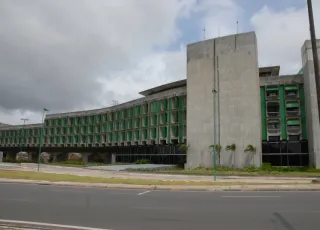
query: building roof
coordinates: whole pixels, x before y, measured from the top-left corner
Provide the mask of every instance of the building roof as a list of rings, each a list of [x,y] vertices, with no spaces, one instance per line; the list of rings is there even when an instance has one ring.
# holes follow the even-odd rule
[[[181,87],[186,85],[187,83],[186,79],[182,79],[184,80],[181,80],[173,82],[163,85],[159,86],[143,91],[138,94],[140,94],[144,96],[149,96],[153,94],[161,92],[172,89]]]
[[[0,127],[2,127],[11,126],[9,124],[0,123]]]
[[[280,70],[280,66],[270,66],[266,67],[260,67],[259,70],[259,75],[262,76],[263,76],[264,73],[271,73],[271,76],[279,76]]]

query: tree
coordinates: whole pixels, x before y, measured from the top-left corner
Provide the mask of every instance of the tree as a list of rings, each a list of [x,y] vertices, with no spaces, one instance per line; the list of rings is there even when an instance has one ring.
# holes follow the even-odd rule
[[[253,153],[252,154],[252,163],[253,165],[254,154],[256,153],[256,149],[253,145],[249,144],[244,151],[245,152]]]
[[[210,145],[209,148],[212,149],[213,152],[214,148],[219,158],[219,165],[220,163],[220,159],[221,145]]]
[[[233,164],[235,168],[235,155],[236,145],[235,144],[231,144],[231,145],[226,146],[226,151],[231,151],[233,154],[234,164]]]

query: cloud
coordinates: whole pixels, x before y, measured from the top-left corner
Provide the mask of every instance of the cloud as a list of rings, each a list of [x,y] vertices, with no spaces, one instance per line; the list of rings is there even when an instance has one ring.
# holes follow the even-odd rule
[[[105,107],[115,100],[122,102],[139,97],[138,92],[165,83],[185,78],[185,45],[181,41],[184,32],[177,27],[177,21],[192,17],[199,21],[199,34],[202,26],[206,25],[208,38],[216,35],[216,25],[220,25],[221,35],[231,33],[235,19],[240,11],[234,0],[164,0],[160,1],[140,0],[50,0],[46,1],[40,0],[1,0],[0,8],[0,122],[13,124],[19,123],[21,117],[28,117],[32,123],[41,121],[41,112],[43,107],[47,107],[53,113]],[[167,49],[172,44],[180,44],[180,49]]]
[[[301,8],[288,8],[279,12],[271,7],[265,6],[258,12],[253,15],[251,19],[251,22],[257,34],[258,42],[259,62],[260,66],[277,65],[281,65],[281,74],[295,74],[302,68],[301,53],[301,48],[306,39],[310,39],[308,15],[307,12],[307,6]],[[320,1],[313,1],[316,30],[318,35],[320,34]]]

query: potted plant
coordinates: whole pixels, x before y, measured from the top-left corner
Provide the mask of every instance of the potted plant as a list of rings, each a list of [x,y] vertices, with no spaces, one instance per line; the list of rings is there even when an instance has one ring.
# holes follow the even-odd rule
[[[235,167],[235,155],[236,145],[235,144],[231,144],[231,145],[226,146],[226,151],[231,151],[233,155],[233,160],[234,164],[233,162],[233,167]]]

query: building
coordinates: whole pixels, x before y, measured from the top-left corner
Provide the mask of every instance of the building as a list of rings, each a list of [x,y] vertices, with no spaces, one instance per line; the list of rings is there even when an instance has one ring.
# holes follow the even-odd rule
[[[115,154],[117,161],[132,162],[138,159],[148,159],[155,163],[164,163],[175,164],[186,160],[186,167],[191,168],[200,166],[213,167],[213,150],[211,146],[216,143],[218,147],[217,164],[240,167],[247,165],[260,166],[262,162],[269,162],[274,165],[312,165],[320,168],[319,143],[315,141],[320,133],[317,106],[315,98],[316,93],[310,42],[306,41],[302,49],[302,68],[297,75],[279,76],[280,67],[276,66],[259,68],[257,42],[254,31],[203,41],[188,45],[187,50],[187,79],[174,82],[141,92],[142,98],[102,109],[47,115],[44,123],[43,146],[48,150],[76,148],[98,151]],[[0,127],[0,152],[23,146],[27,149],[39,146],[41,124]],[[186,144],[188,148],[187,154],[179,149],[180,144]],[[225,150],[228,145],[237,146],[231,151]]]

